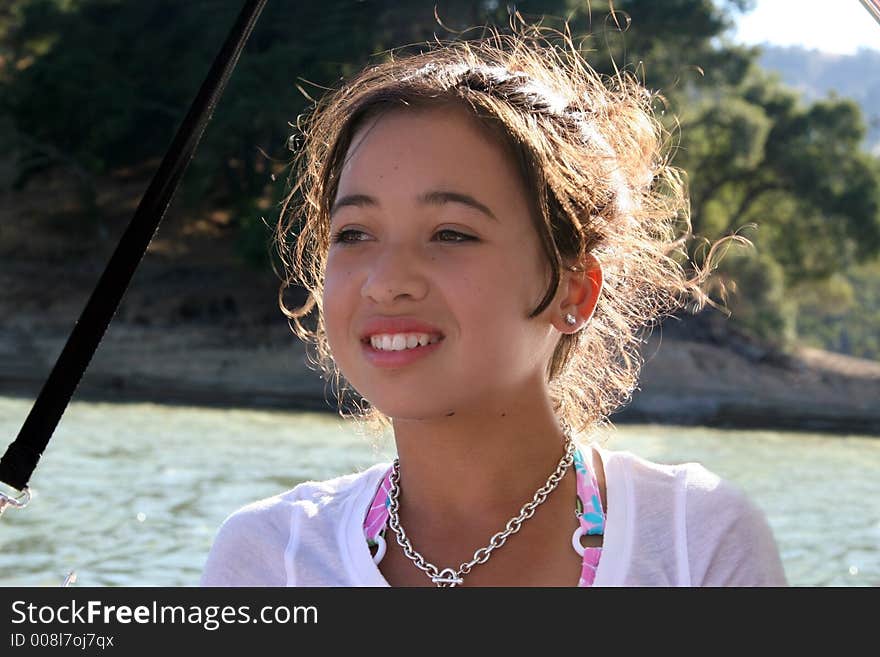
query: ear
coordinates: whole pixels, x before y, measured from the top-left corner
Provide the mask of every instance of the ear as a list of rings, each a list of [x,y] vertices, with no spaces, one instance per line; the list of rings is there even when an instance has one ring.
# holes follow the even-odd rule
[[[553,325],[562,333],[570,334],[580,331],[590,320],[595,310],[603,285],[603,275],[600,262],[591,254],[587,254],[571,271],[571,264],[568,270],[564,269],[558,300],[555,306],[556,310],[551,319]],[[574,323],[566,322],[566,316],[574,317]]]

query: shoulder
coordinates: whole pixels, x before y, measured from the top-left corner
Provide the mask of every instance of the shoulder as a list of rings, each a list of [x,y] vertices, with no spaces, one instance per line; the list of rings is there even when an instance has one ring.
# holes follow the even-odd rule
[[[686,475],[686,522],[687,544],[692,580],[695,585],[710,586],[783,586],[787,585],[778,547],[765,514],[759,505],[738,486],[695,463],[684,464]]]
[[[680,476],[676,467],[653,462],[628,451],[612,450],[595,443],[590,443],[593,450],[593,464],[603,504],[607,514],[609,503],[623,504],[628,507],[645,498],[653,498],[663,490],[671,492]]]
[[[648,493],[672,492],[683,485],[684,480],[683,467],[696,464],[670,465],[651,461],[629,451],[611,450],[594,444],[596,454],[600,457],[598,461],[602,468],[597,467],[597,475],[601,475],[600,483],[605,486],[628,490],[628,496],[644,490]]]
[[[322,481],[306,481],[283,493],[247,504],[228,516],[220,528],[220,533],[235,534],[246,533],[249,538],[256,539],[266,535],[288,532],[293,510],[299,510],[307,516],[312,516],[342,504],[352,496],[357,494],[387,468],[388,464],[378,464],[366,470]]]
[[[672,552],[678,554],[678,575],[675,580],[695,586],[784,586],[786,582],[777,545],[763,511],[739,486],[694,462],[674,464],[657,463],[626,451],[613,451],[599,448],[605,466],[610,506],[624,505],[639,539],[639,549],[657,559]],[[651,553],[652,546],[659,549]]]
[[[695,530],[702,530],[704,525],[711,524],[717,528],[714,533],[737,532],[755,532],[767,523],[762,510],[745,492],[740,486],[719,476],[698,463],[686,463],[678,466],[685,473],[681,485],[684,487],[688,526]]]
[[[283,493],[247,504],[229,515],[219,528],[207,558],[200,582],[201,586],[285,586],[287,579],[284,555],[294,524],[306,522],[312,518],[333,516],[346,501],[357,495],[378,478],[387,468],[389,464],[377,464],[369,469],[323,481],[306,481]]]
[[[293,507],[299,507],[310,515],[341,505],[351,498],[360,494],[367,487],[377,484],[380,476],[390,467],[390,463],[379,463],[363,471],[352,473],[321,481],[310,481],[302,482],[292,489],[286,492],[262,502],[258,502],[247,506],[242,511],[255,507],[254,511],[258,511],[265,501],[270,506],[280,506],[286,509]]]
[[[720,477],[699,463],[693,462],[670,464],[654,462],[627,451],[612,451],[600,447],[599,452],[606,470],[606,477],[616,486],[627,486],[642,496],[651,493],[675,498],[687,508],[690,516],[697,517],[706,514],[716,517],[719,512],[724,517],[737,518],[762,514],[760,510],[752,503],[740,487]]]

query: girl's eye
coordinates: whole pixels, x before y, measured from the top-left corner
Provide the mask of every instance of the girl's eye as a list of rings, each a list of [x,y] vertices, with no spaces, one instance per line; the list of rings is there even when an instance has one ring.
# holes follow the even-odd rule
[[[339,231],[333,236],[332,241],[334,243],[350,244],[364,240],[357,236],[365,235],[362,231],[351,229],[345,229]],[[349,239],[348,236],[354,236],[354,239]]]
[[[459,242],[472,241],[477,239],[473,237],[453,230],[447,229],[437,231],[436,236],[445,235],[451,235],[453,239],[440,239],[440,241],[445,242]]]
[[[353,229],[345,229],[337,232],[332,239],[332,243],[349,244],[364,241],[363,236],[366,234],[362,231]],[[434,236],[438,236],[438,241],[445,242],[458,243],[477,240],[473,237],[450,229],[444,229],[436,232]]]

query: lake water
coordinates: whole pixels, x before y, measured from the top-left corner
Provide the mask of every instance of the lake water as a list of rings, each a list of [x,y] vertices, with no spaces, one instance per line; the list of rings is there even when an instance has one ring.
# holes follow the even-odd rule
[[[33,500],[25,510],[8,509],[0,521],[0,586],[58,586],[70,571],[75,571],[78,586],[195,586],[217,527],[230,512],[249,502],[287,490],[302,480],[328,478],[392,458],[394,445],[389,439],[375,451],[350,423],[332,415],[248,410],[224,410],[139,404],[73,403],[67,410],[32,479]],[[669,463],[697,461],[721,476],[739,484],[765,512],[779,544],[788,580],[794,586],[880,586],[880,442],[877,438],[762,431],[741,431],[623,424],[606,447],[632,451],[650,460]],[[33,402],[0,397],[0,453],[17,434]]]

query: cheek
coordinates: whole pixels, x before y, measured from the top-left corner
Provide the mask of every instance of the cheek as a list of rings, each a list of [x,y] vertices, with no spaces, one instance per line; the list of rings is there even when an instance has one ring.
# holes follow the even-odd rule
[[[325,273],[323,293],[323,301],[324,319],[329,339],[344,330],[346,318],[350,313],[351,305],[349,288],[351,280],[351,272],[341,271],[336,269],[328,268]]]
[[[490,271],[483,270],[471,276],[461,276],[457,278],[458,284],[447,291],[447,298],[464,325],[465,339],[473,341],[486,356],[508,344],[522,322],[528,309],[522,283],[514,273],[506,273],[504,268]]]

